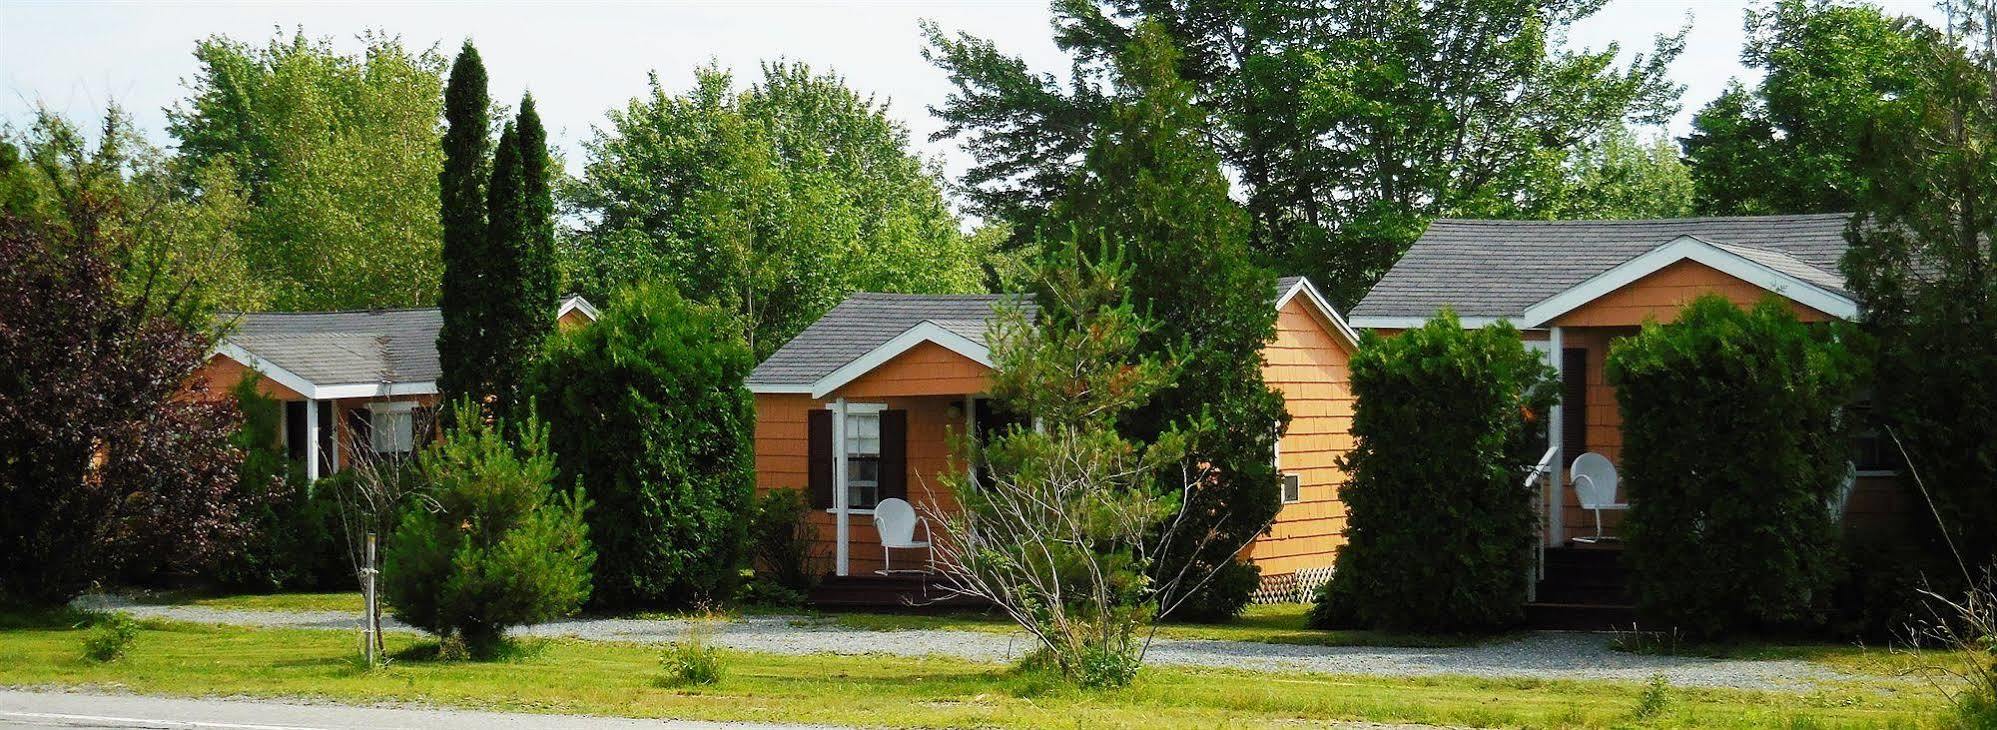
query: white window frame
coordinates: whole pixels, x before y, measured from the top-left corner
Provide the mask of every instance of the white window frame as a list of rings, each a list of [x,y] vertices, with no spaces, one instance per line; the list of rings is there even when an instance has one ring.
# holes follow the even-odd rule
[[[415,403],[407,401],[369,404],[369,447],[374,453],[381,454],[406,455],[415,452],[414,414]],[[400,448],[393,448],[398,445],[391,440],[386,449],[382,439],[384,433],[393,439],[405,432],[407,436]]]
[[[889,409],[885,403],[860,403],[848,402],[844,404],[846,421],[839,420],[839,411],[835,404],[827,404],[825,408],[834,412],[836,427],[843,436],[835,446],[843,446],[845,454],[835,453],[835,466],[835,492],[845,497],[845,509],[848,514],[870,516],[874,514],[874,508],[851,506],[851,495],[847,472],[851,456],[871,456],[878,459],[879,454],[866,454],[853,451],[853,439],[846,429],[854,416],[870,416],[878,419],[880,414]],[[836,514],[842,509],[837,505],[823,509],[826,513]],[[877,482],[875,489],[878,503],[879,494]]]
[[[1284,505],[1296,504],[1301,502],[1301,474],[1292,475],[1282,469],[1281,450],[1281,444],[1282,436],[1280,432],[1274,441],[1272,461],[1272,465],[1279,477],[1278,487],[1279,491],[1279,504]],[[1294,475],[1299,481],[1296,498],[1292,499],[1285,494],[1288,490],[1287,482]]]

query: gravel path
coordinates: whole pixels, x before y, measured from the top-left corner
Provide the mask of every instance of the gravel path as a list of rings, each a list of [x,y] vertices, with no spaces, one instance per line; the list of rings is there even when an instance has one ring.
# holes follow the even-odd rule
[[[1639,682],[1660,674],[1674,685],[1807,692],[1826,682],[1895,683],[1892,678],[1844,673],[1828,666],[1797,660],[1721,660],[1705,658],[1637,655],[1610,649],[1607,635],[1563,632],[1539,632],[1462,648],[1329,647],[1232,641],[1156,640],[1146,658],[1149,663],[1272,671],[1399,676],[1457,675],[1492,678],[1591,679]],[[717,630],[713,644],[737,650],[794,655],[825,653],[952,657],[995,662],[1015,659],[1032,648],[1025,636],[950,630],[869,631],[842,627],[824,620],[778,616],[753,616],[734,619]],[[196,606],[140,605],[118,597],[97,596],[78,600],[81,608],[121,610],[136,617],[231,625],[324,629],[356,629],[360,621],[354,613],[226,610]],[[515,635],[663,644],[680,639],[689,627],[686,620],[588,619],[564,620],[515,630]],[[390,621],[385,628],[413,632],[409,627]]]

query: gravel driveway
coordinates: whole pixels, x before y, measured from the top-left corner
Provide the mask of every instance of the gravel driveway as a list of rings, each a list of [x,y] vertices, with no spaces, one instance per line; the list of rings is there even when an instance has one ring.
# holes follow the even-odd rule
[[[1846,673],[1824,665],[1797,660],[1720,660],[1692,657],[1644,656],[1611,650],[1609,635],[1537,631],[1517,638],[1463,647],[1427,648],[1335,647],[1206,640],[1155,640],[1146,659],[1150,663],[1273,671],[1400,676],[1454,675],[1494,678],[1595,679],[1639,682],[1660,674],[1674,685],[1807,692],[1826,682],[1896,683],[1890,678]],[[871,631],[841,627],[822,620],[779,616],[740,617],[723,625],[712,640],[717,646],[746,651],[796,655],[821,653],[951,657],[996,662],[1016,659],[1032,647],[1024,635],[948,630]],[[360,623],[357,614],[341,612],[242,611],[192,606],[140,605],[118,597],[95,596],[79,600],[79,607],[120,610],[136,617],[231,625],[320,629],[356,629]],[[514,630],[514,635],[648,643],[672,642],[685,635],[687,621],[585,618],[564,620]],[[414,630],[390,621],[385,628],[404,631]]]

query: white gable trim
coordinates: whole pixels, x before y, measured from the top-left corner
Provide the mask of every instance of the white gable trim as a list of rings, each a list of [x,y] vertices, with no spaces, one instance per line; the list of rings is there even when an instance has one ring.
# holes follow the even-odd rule
[[[1819,311],[1848,321],[1858,316],[1858,304],[1849,298],[1720,248],[1693,236],[1681,236],[1528,307],[1522,317],[1522,326],[1535,328],[1546,326],[1553,320],[1586,304],[1680,261],[1694,261]]]
[[[574,295],[565,298],[559,307],[556,319],[558,320],[564,317],[572,311],[579,311],[591,321],[597,321],[600,317],[600,313],[597,308],[580,295]]]
[[[1280,310],[1301,293],[1320,315],[1329,321],[1340,336],[1350,345],[1356,347],[1359,339],[1357,333],[1341,314],[1340,315],[1308,278],[1299,277],[1298,281],[1289,289],[1281,294],[1276,301],[1276,309]]]
[[[809,388],[809,394],[816,399],[822,398],[924,342],[932,342],[987,367],[992,367],[988,348],[984,344],[963,336],[930,321],[925,320],[911,327],[887,342],[814,382]],[[759,390],[752,388],[752,392],[797,392],[789,391]]]
[[[1415,316],[1354,315],[1350,321],[1354,327],[1369,329],[1416,329],[1426,325],[1432,318]],[[1465,328],[1480,328],[1492,325],[1504,319],[1499,317],[1479,316],[1459,316],[1459,323]]]
[[[349,398],[385,397],[409,395],[433,395],[439,392],[435,381],[419,381],[395,383],[357,383],[320,385],[277,365],[233,343],[223,340],[216,345],[213,353],[229,358],[298,393],[308,400],[323,400]]]

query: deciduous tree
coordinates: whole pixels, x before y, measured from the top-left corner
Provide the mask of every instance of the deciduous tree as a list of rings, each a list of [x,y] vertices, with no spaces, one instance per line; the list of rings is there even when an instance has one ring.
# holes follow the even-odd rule
[[[1206,132],[1247,197],[1253,247],[1324,284],[1335,301],[1348,305],[1358,299],[1434,215],[1509,216],[1549,153],[1557,158],[1594,135],[1627,122],[1660,122],[1674,111],[1678,90],[1664,74],[1682,47],[1682,36],[1661,37],[1653,50],[1617,67],[1618,47],[1579,51],[1563,46],[1565,31],[1602,7],[1594,0],[1524,4],[1506,0],[1282,1],[1163,4],[1130,0],[1062,0],[1054,4],[1056,41],[1075,61],[1067,79],[1037,73],[987,40],[926,25],[926,57],[948,73],[956,91],[936,112],[945,125],[935,139],[960,138],[977,161],[964,178],[976,214],[1012,221],[1028,237],[1063,191],[1116,97],[1114,64],[1142,20],[1156,21],[1183,51],[1175,68],[1216,121]]]
[[[838,76],[817,73],[800,63],[766,63],[762,81],[738,93],[729,74],[711,67],[698,70],[692,90],[673,96],[653,77],[649,93],[610,113],[610,123],[585,144],[587,161],[583,178],[567,195],[570,207],[590,221],[566,249],[567,269],[589,291],[601,293],[622,282],[658,279],[735,314],[756,356],[765,356],[852,291],[958,292],[978,289],[977,257],[944,201],[937,173],[910,151],[906,130],[887,116],[885,105],[850,89]]]

